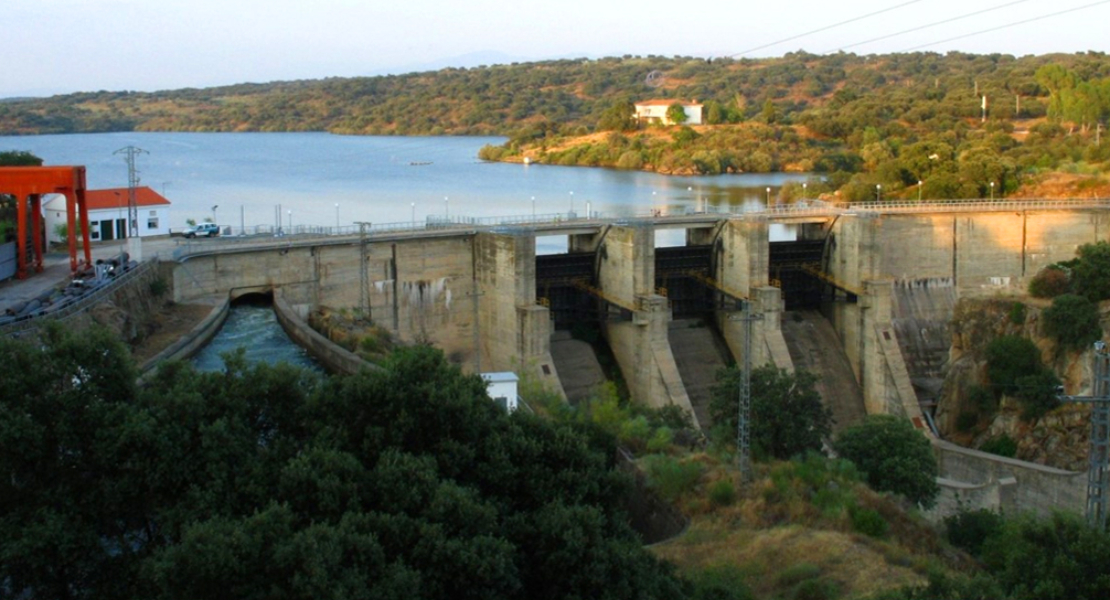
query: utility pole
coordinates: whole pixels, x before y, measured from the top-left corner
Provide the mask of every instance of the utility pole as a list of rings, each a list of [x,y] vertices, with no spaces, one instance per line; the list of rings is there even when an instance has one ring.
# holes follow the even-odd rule
[[[134,146],[128,146],[114,152],[113,154],[124,154],[128,167],[129,229],[129,237],[138,237],[138,216],[136,194],[136,189],[139,183],[138,171],[135,165],[136,156],[140,154],[148,154],[150,153]]]
[[[739,400],[737,442],[738,465],[741,475],[742,481],[751,481],[753,476],[751,464],[750,435],[752,350],[752,321],[763,320],[763,314],[753,315],[751,309],[751,301],[744,299],[740,299],[742,317],[730,317],[731,320],[738,320],[743,322],[744,331],[742,372],[739,388]]]
[[[370,284],[369,280],[368,267],[370,247],[369,236],[370,222],[355,222],[359,226],[360,244],[360,258],[359,263],[360,285],[360,302],[359,306],[362,319],[367,322],[371,321],[370,297],[369,290]]]
[[[1088,525],[1100,531],[1105,531],[1107,520],[1107,496],[1108,488],[1107,475],[1110,470],[1110,355],[1104,342],[1100,341],[1094,343],[1092,396],[1057,396],[1061,402],[1092,403],[1088,478],[1086,512],[1086,517]]]

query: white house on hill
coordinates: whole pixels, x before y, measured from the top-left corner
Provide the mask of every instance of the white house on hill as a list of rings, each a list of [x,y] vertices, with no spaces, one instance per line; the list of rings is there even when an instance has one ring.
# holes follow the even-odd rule
[[[102,241],[121,240],[128,237],[129,188],[113,188],[98,190],[87,190],[86,197],[91,241]],[[139,238],[169,234],[170,212],[171,203],[148,186],[136,187],[137,229]],[[64,242],[56,233],[56,225],[67,223],[65,196],[54,195],[43,204],[48,242]]]
[[[671,106],[676,103],[681,105],[686,115],[685,125],[699,125],[703,123],[703,105],[695,102],[688,102],[671,99],[656,99],[635,103],[635,116],[638,123],[657,123],[665,125],[671,125],[675,124],[668,118],[666,113]]]

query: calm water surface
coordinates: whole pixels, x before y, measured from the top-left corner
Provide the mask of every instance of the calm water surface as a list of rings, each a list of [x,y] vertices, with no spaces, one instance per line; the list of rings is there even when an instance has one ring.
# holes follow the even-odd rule
[[[89,188],[126,187],[128,180],[126,164],[118,150],[131,145],[147,151],[137,159],[140,182],[161,192],[174,203],[170,226],[179,230],[189,218],[201,221],[214,215],[221,224],[233,226],[284,225],[348,226],[357,221],[383,223],[422,222],[427,215],[486,217],[574,212],[584,216],[587,207],[608,216],[627,216],[655,209],[665,212],[712,209],[726,210],[765,203],[769,186],[772,200],[785,182],[805,178],[800,174],[752,174],[711,177],[676,177],[608,169],[489,163],[476,159],[482,145],[503,143],[503,137],[392,137],[340,136],[323,133],[112,133],[13,137],[0,136],[0,150],[27,150],[44,159],[47,165],[86,165]]]
[[[127,187],[129,173],[120,150],[131,145],[146,151],[136,159],[141,183],[162,192],[173,204],[169,225],[179,231],[190,218],[200,222],[211,216],[225,226],[349,226],[355,222],[396,223],[423,222],[427,215],[487,217],[574,212],[584,217],[587,207],[606,216],[629,216],[655,210],[667,213],[707,210],[732,210],[761,205],[788,181],[805,179],[803,174],[750,174],[713,177],[679,177],[607,169],[488,163],[476,159],[482,145],[503,143],[503,137],[390,137],[340,136],[323,133],[114,133],[10,137],[0,135],[0,150],[27,150],[44,159],[46,165],[85,165],[88,188]],[[305,352],[287,339],[269,306],[241,306],[234,308],[221,332],[194,360],[200,369],[219,370],[224,365],[219,355],[243,345],[252,360],[313,364]],[[537,240],[539,253],[565,252],[565,236]],[[685,243],[682,230],[661,230],[656,237],[658,247]],[[772,239],[789,239],[793,233],[783,228],[771,231]]]

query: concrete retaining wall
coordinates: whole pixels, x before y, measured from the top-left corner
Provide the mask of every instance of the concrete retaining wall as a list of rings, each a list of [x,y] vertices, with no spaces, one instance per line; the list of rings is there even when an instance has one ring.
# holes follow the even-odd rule
[[[935,511],[939,517],[951,514],[961,507],[970,509],[985,508],[1013,513],[1030,512],[1043,515],[1055,510],[1063,510],[1081,513],[1085,512],[1087,478],[1086,473],[1067,471],[961,447],[941,440],[932,440],[937,460],[942,493]]]
[[[357,355],[337,345],[310,327],[284,298],[277,292],[273,301],[273,308],[279,323],[293,341],[305,349],[329,371],[346,374],[354,374],[365,368],[380,369],[377,365],[365,361]]]
[[[230,300],[226,298],[221,302],[214,306],[208,315],[187,334],[153,357],[149,359],[139,367],[143,378],[154,370],[159,363],[169,360],[183,360],[189,358],[211,341],[218,332],[226,320],[230,309]]]

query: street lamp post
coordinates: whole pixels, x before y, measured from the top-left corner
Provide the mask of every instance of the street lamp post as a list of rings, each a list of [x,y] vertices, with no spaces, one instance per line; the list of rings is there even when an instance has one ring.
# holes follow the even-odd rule
[[[412,227],[414,230],[416,226],[415,215],[415,202],[411,202],[410,204],[411,208],[411,221]]]
[[[803,192],[803,200],[807,200],[808,199],[807,192],[807,182],[803,182],[802,184]]]
[[[336,233],[339,234],[340,225],[339,204],[340,203],[335,203],[336,215]]]
[[[292,212],[290,208],[287,212],[288,216],[288,222],[289,234],[291,235],[293,234],[292,219]]]
[[[218,224],[217,213],[218,205],[213,205],[212,209],[213,215],[213,222],[214,224]]]
[[[570,215],[568,216],[573,216],[574,210],[574,193],[575,192],[571,191],[569,192],[570,198]]]
[[[769,209],[771,206],[770,196],[771,192],[771,187],[766,187],[766,204]]]
[[[591,202],[587,200],[586,207],[586,218],[589,219],[591,218]]]
[[[920,202],[922,199],[922,189],[923,181],[919,180],[917,184],[918,186],[918,201]]]
[[[990,187],[990,198],[992,202],[994,198],[994,194],[995,182],[991,181],[989,185]]]
[[[881,202],[881,184],[876,184],[876,197],[877,201]]]
[[[445,219],[449,219],[449,199],[446,195],[444,198],[445,208]]]
[[[532,211],[532,215],[533,221],[535,221],[536,215],[536,211],[535,196],[531,196]]]

